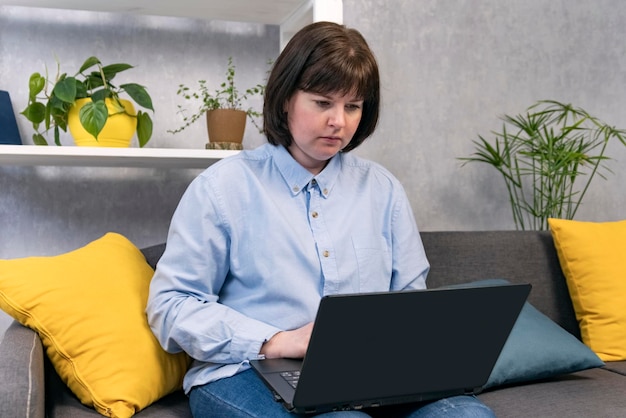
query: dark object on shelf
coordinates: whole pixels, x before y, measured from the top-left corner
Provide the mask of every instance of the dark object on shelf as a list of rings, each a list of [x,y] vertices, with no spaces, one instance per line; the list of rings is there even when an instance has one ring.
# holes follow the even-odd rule
[[[16,121],[9,94],[7,91],[0,90],[0,144],[22,145],[21,140]]]

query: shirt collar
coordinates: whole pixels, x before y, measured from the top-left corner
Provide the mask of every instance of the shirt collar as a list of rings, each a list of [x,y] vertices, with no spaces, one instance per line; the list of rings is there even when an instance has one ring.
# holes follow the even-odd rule
[[[332,158],[324,169],[317,176],[313,176],[313,174],[300,165],[283,146],[275,146],[274,157],[275,163],[291,193],[295,196],[305,189],[310,182],[315,179],[319,185],[322,196],[326,198],[330,195],[341,168],[341,153],[339,153]]]

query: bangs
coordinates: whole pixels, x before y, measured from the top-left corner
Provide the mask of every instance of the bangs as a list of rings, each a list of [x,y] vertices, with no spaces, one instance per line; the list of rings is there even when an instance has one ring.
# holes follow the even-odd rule
[[[335,94],[348,95],[354,94],[356,99],[368,101],[378,89],[375,84],[378,80],[377,66],[366,57],[353,51],[349,56],[336,54],[336,57],[315,60],[311,57],[312,64],[307,67],[302,76],[299,89],[319,94]]]

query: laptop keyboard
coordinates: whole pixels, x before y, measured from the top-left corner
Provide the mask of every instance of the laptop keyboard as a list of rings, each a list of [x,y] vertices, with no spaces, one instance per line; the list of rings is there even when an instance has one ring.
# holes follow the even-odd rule
[[[297,385],[299,377],[300,377],[300,371],[288,371],[284,372],[281,372],[280,375],[295,389]]]

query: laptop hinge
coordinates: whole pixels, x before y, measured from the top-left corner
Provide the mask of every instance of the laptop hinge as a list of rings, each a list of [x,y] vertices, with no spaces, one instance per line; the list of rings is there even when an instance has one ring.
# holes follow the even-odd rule
[[[465,389],[464,392],[465,395],[477,395],[481,393],[483,389],[482,387],[478,387],[478,388]]]

